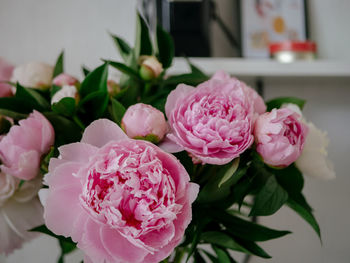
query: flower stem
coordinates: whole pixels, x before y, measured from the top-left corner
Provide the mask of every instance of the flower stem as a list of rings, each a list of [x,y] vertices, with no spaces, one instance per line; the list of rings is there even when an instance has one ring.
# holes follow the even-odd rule
[[[182,260],[185,254],[186,250],[184,248],[178,247],[177,249],[176,247],[175,257],[173,263],[181,263]]]
[[[74,122],[83,130],[85,130],[86,127],[85,126],[81,121],[75,114],[73,117]]]

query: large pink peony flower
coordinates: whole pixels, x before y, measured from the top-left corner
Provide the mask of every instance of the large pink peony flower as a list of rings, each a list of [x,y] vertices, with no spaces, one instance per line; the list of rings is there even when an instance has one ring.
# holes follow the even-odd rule
[[[46,224],[53,232],[59,235],[70,236],[84,252],[86,256],[86,262],[111,262],[136,263],[159,262],[168,256],[183,237],[184,231],[191,220],[191,204],[198,194],[198,185],[189,182],[189,177],[185,169],[177,159],[149,142],[129,139],[121,129],[114,123],[105,119],[101,119],[92,123],[85,131],[81,142],[66,145],[59,148],[60,154],[59,159],[50,159],[49,172],[45,179],[49,188],[41,190],[40,194],[44,205],[44,216]]]
[[[54,141],[54,129],[50,123],[41,113],[34,111],[27,119],[19,121],[19,125],[12,126],[8,134],[1,139],[0,144],[0,158],[3,164],[0,167],[3,172],[21,179],[28,180],[33,179],[39,172],[40,159],[43,154],[48,152]]]
[[[257,152],[261,155],[264,160],[264,162],[272,166],[281,167],[286,167],[298,159],[302,152],[308,131],[308,127],[303,123],[299,114],[288,108],[283,108],[281,109],[274,109],[270,112],[260,115],[255,124],[254,134],[257,145]]]
[[[36,178],[33,180],[24,182],[20,187],[20,180],[7,174],[0,172],[0,254],[8,255],[16,249],[21,248],[23,243],[37,236],[38,234],[27,231],[44,223],[43,216],[43,208],[37,196],[37,194],[42,185],[41,182],[41,178]]]
[[[7,97],[12,95],[11,86],[8,84],[1,82],[4,81],[10,81],[14,67],[0,57],[0,97]]]
[[[252,128],[254,119],[256,114],[264,112],[266,107],[261,97],[253,90],[235,78],[231,78],[225,72],[219,71],[209,80],[201,84],[195,88],[187,85],[181,84],[173,91],[169,95],[165,107],[167,117],[172,130],[167,136],[170,141],[174,142],[183,149],[187,151],[195,158],[204,163],[215,164],[225,164],[237,157],[249,147],[253,142]],[[167,141],[162,146],[166,150],[173,151],[177,150]]]

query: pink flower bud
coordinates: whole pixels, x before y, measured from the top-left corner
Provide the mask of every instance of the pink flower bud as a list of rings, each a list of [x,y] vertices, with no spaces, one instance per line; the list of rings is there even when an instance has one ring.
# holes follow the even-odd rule
[[[7,97],[12,95],[11,87],[9,84],[5,83],[2,82],[5,81],[10,81],[14,67],[3,59],[1,57],[0,60],[0,97]]]
[[[64,73],[61,74],[57,76],[53,79],[53,84],[57,86],[74,86],[78,84],[79,82],[76,78],[68,74]]]
[[[158,61],[156,57],[152,56],[141,56],[140,59],[141,64],[140,73],[141,77],[145,80],[150,80],[156,78],[163,72],[163,68],[161,63]]]
[[[259,116],[257,120],[256,119],[254,134],[257,146],[257,151],[262,157],[266,164],[277,167],[285,167],[296,161],[302,153],[305,141],[308,131],[308,127],[303,123],[299,114],[287,108],[280,109],[274,109],[270,112],[265,113]]]
[[[155,108],[149,105],[139,103],[129,107],[124,116],[122,120],[122,127],[128,136],[128,137],[136,139],[144,139],[152,142],[157,143],[162,140],[165,135],[167,131],[167,124],[163,113]]]

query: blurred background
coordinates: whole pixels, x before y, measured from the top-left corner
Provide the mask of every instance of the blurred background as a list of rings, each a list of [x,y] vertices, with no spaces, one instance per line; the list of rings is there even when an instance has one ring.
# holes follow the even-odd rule
[[[17,65],[32,61],[42,61],[53,64],[61,50],[65,50],[66,72],[81,77],[81,64],[91,68],[98,66],[101,62],[101,58],[120,59],[108,33],[117,34],[133,44],[135,32],[135,16],[137,6],[148,17],[151,25],[156,24],[156,17],[172,33],[177,44],[177,54],[185,54],[189,56],[231,57],[236,68],[246,62],[254,64],[258,56],[243,52],[247,37],[243,24],[253,20],[243,14],[242,1],[225,0],[207,1],[176,1],[98,0],[25,0],[0,0],[0,56]],[[328,182],[306,177],[304,193],[315,210],[315,215],[321,226],[323,245],[310,227],[288,208],[284,208],[272,217],[259,218],[259,222],[275,228],[292,230],[293,234],[274,241],[262,243],[262,247],[274,257],[270,260],[254,258],[250,261],[256,263],[260,262],[289,263],[295,262],[326,263],[349,262],[350,250],[348,239],[350,235],[350,213],[349,209],[350,193],[350,179],[348,166],[350,159],[350,55],[349,47],[350,0],[308,0],[307,5],[307,14],[304,18],[301,40],[310,39],[316,42],[318,47],[318,59],[323,62],[316,67],[310,63],[310,67],[322,71],[332,70],[331,74],[295,74],[291,77],[284,74],[271,74],[266,75],[243,74],[238,76],[253,86],[259,81],[263,81],[265,99],[280,96],[298,96],[306,99],[305,116],[323,130],[327,130],[330,138],[329,156],[334,163],[337,176],[335,180]],[[59,250],[55,240],[43,236],[23,246],[22,250],[17,251],[6,259],[0,257],[0,263],[15,263],[28,262],[47,263],[56,262]],[[176,3],[193,2],[194,7],[186,9],[169,5]],[[68,262],[81,262],[81,254],[77,252],[68,257]],[[268,54],[257,64],[261,67],[269,67]],[[188,19],[187,27],[176,23],[179,18]],[[234,74],[235,69],[221,67],[220,60],[217,60],[218,69],[224,69]],[[206,71],[206,63],[196,65]],[[260,1],[251,0],[254,7]],[[158,17],[161,9],[162,17]],[[188,36],[194,37],[189,41]]]

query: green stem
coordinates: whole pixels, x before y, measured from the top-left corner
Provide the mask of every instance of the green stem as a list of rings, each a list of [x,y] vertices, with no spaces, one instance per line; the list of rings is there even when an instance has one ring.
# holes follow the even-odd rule
[[[178,247],[177,249],[176,247],[175,257],[173,263],[181,263],[186,251],[184,250],[186,249]]]
[[[85,130],[86,127],[85,126],[81,121],[75,114],[73,117],[74,122],[83,130]]]

